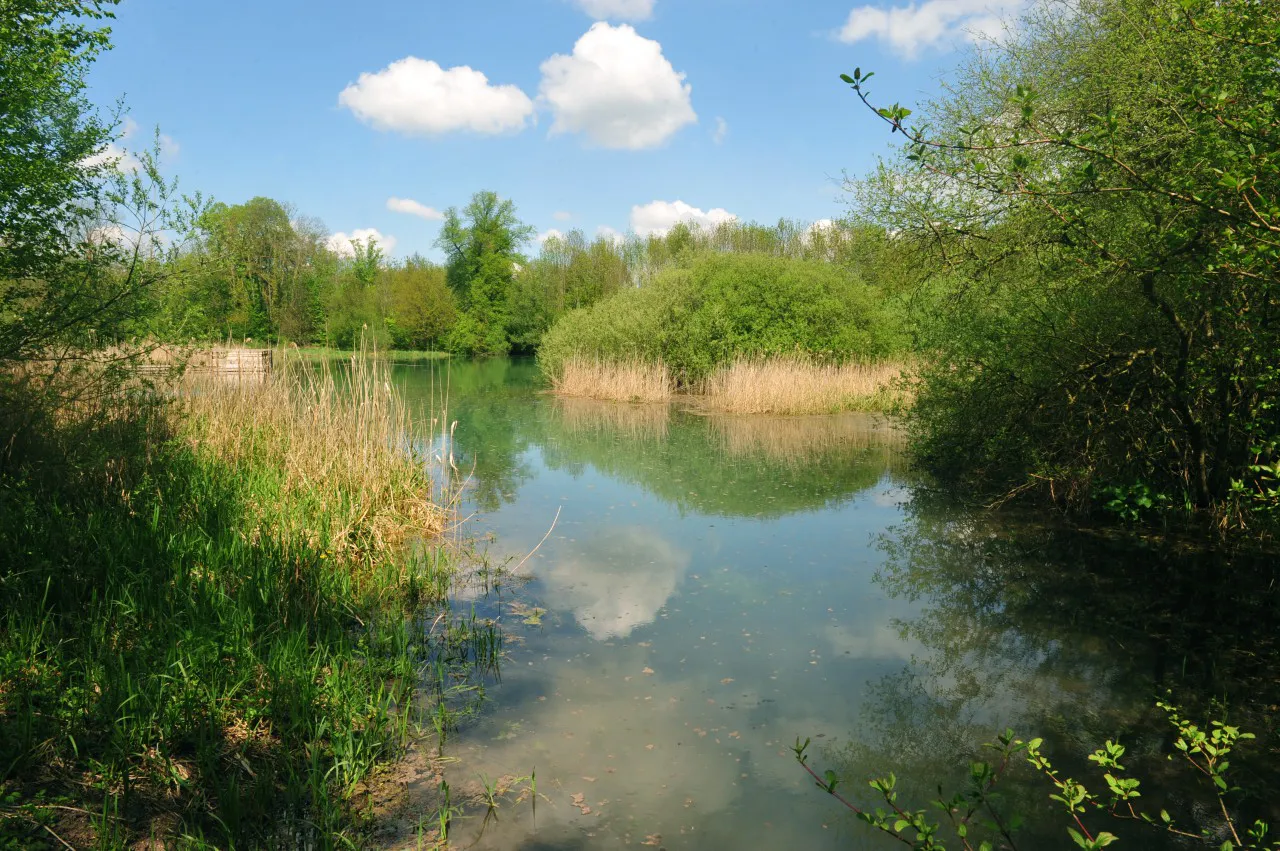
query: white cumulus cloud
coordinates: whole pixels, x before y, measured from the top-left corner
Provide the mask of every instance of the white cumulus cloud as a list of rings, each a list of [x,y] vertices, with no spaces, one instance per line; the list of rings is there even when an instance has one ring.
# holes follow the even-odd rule
[[[575,0],[575,4],[583,11],[597,20],[617,20],[640,21],[647,20],[652,17],[655,0]]]
[[[445,217],[440,211],[412,199],[393,197],[389,197],[386,203],[387,210],[415,216],[430,220],[441,220]]]
[[[994,36],[1002,31],[1004,17],[1016,11],[1024,4],[1024,0],[929,0],[923,3],[889,8],[873,5],[864,5],[852,9],[837,38],[850,44],[873,38],[882,41],[904,58],[914,58],[926,47],[946,47],[950,43],[983,35]]]
[[[598,146],[617,149],[642,149],[662,145],[684,126],[698,120],[691,103],[691,87],[664,56],[659,42],[642,37],[630,25],[613,26],[603,22],[594,24],[575,44],[572,55],[555,54],[541,65],[540,101],[551,110],[554,120],[550,133],[581,133]]]
[[[484,73],[465,66],[445,69],[435,62],[411,56],[392,63],[377,73],[366,72],[339,94],[339,104],[349,109],[361,120],[380,130],[392,130],[414,135],[436,135],[463,130],[484,134],[510,133],[523,129],[534,113],[534,105],[528,96],[515,85],[492,85]]]
[[[564,234],[556,228],[551,228],[536,235],[536,240],[539,245],[544,244],[549,238],[564,239]]]
[[[340,232],[332,234],[327,241],[327,247],[336,254],[345,257],[351,257],[355,256],[354,243],[358,242],[366,247],[373,239],[383,252],[389,254],[394,248],[397,243],[396,237],[383,234],[375,228],[355,229],[351,234]]]
[[[114,141],[109,143],[100,151],[82,160],[81,165],[88,168],[106,165],[111,166],[123,173],[136,173],[141,170],[142,164],[140,160],[121,145]],[[125,116],[119,128],[117,142],[123,142],[129,140],[136,132],[138,128],[137,122],[130,116]]]
[[[606,225],[600,225],[596,231],[596,237],[608,239],[616,245],[620,245],[625,241],[625,237],[622,233],[611,227]]]
[[[722,117],[717,117],[715,129],[713,133],[713,140],[716,145],[723,144],[728,135],[729,129],[727,121]]]
[[[81,161],[82,166],[91,167],[106,165],[126,174],[135,174],[142,170],[142,159],[122,143],[132,140],[139,129],[138,123],[130,116],[125,116],[120,125],[116,140],[107,144],[103,149]],[[169,162],[176,158],[180,151],[180,144],[167,134],[157,134],[159,159],[163,162]],[[135,145],[134,150],[139,150]]]
[[[713,227],[719,224],[737,220],[737,216],[722,208],[715,208],[708,211],[704,211],[679,200],[672,202],[656,200],[647,204],[633,206],[630,219],[632,231],[641,236],[664,235],[677,223],[683,222],[696,227]]]
[[[142,167],[142,163],[137,157],[121,146],[110,142],[105,148],[81,161],[82,165],[86,167],[108,166],[127,174],[137,173]]]

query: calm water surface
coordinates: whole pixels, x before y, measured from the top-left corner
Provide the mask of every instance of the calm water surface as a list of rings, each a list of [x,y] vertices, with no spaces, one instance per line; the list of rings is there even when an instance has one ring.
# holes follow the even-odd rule
[[[881,418],[858,415],[798,418],[700,416],[673,408],[556,399],[541,392],[535,365],[524,361],[396,368],[410,399],[425,403],[448,381],[454,453],[472,478],[465,495],[475,531],[491,535],[490,562],[515,567],[555,527],[503,591],[504,603],[481,597],[475,605],[500,616],[509,636],[501,680],[488,688],[488,705],[446,747],[455,796],[476,791],[476,776],[537,773],[538,806],[507,806],[485,825],[477,812],[453,824],[458,848],[850,848],[890,846],[850,820],[806,778],[788,748],[798,737],[814,739],[813,764],[842,771],[856,797],[868,776],[895,769],[921,804],[995,728],[1010,725],[1056,744],[1069,762],[1119,729],[1142,729],[1158,682],[1178,664],[1175,637],[1151,637],[1150,621],[1135,623],[1131,605],[1106,608],[1114,593],[1068,568],[1074,555],[1038,533],[958,511],[906,471],[902,436]]]

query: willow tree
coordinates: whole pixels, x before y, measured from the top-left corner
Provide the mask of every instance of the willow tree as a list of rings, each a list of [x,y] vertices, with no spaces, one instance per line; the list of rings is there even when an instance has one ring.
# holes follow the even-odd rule
[[[1104,504],[1132,518],[1161,507],[1209,513],[1226,526],[1280,507],[1280,154],[1280,6],[1263,0],[1042,0],[1009,39],[977,50],[944,97],[922,108],[923,120],[899,104],[879,106],[861,69],[843,79],[904,144],[901,159],[859,186],[862,215],[897,231],[899,241],[929,255],[929,311],[922,344],[931,354],[915,416],[922,455],[937,470],[1009,492],[1039,490],[1072,506]]]
[[[490,191],[477,192],[461,212],[451,207],[447,211],[437,244],[447,255],[448,282],[457,299],[460,312],[451,334],[451,347],[460,353],[478,355],[502,355],[509,351],[510,302],[514,276],[521,248],[533,235],[534,229],[519,222],[513,202]]]

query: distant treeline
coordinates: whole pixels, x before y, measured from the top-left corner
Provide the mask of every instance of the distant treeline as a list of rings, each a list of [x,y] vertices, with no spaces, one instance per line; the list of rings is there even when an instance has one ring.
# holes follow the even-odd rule
[[[786,297],[791,309],[806,305],[811,294],[839,295],[825,300],[824,334],[846,308],[858,307],[854,325],[871,314],[866,299],[876,297],[885,282],[885,252],[889,242],[881,229],[834,223],[812,225],[783,219],[773,226],[731,222],[707,229],[680,223],[662,235],[589,238],[578,230],[545,238],[537,250],[532,229],[519,221],[513,203],[492,192],[479,192],[464,209],[449,209],[437,244],[446,256],[442,264],[417,256],[391,261],[377,241],[352,240],[349,248],[333,245],[323,224],[267,197],[237,205],[213,204],[199,214],[184,250],[171,254],[153,294],[154,316],[148,329],[170,340],[247,339],[349,348],[364,334],[380,346],[401,349],[440,349],[471,356],[537,352],[543,337],[562,317],[622,293],[670,292],[673,283],[714,267],[770,279],[761,295],[783,296],[774,283],[802,287]],[[723,268],[707,258],[752,254],[760,260]],[[751,298],[758,323],[771,324],[782,304],[765,308]],[[633,325],[627,336],[647,332]],[[630,310],[625,299],[614,308]]]

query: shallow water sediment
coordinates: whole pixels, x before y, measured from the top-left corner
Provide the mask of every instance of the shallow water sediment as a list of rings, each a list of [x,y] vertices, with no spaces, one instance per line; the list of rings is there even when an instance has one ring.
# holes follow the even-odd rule
[[[867,776],[895,770],[919,805],[961,773],[977,746],[1006,725],[1060,745],[1064,765],[1083,765],[1085,753],[1119,730],[1156,743],[1152,695],[1169,679],[1168,644],[1153,621],[1129,623],[1107,608],[1108,590],[1081,573],[1097,568],[1098,551],[1072,547],[1061,532],[1024,518],[968,512],[929,488],[906,468],[903,436],[884,417],[852,414],[793,418],[695,415],[675,407],[559,399],[544,392],[532,362],[492,361],[431,367],[405,366],[397,378],[423,401],[447,383],[453,449],[479,533],[492,533],[489,565],[521,566],[500,595],[464,594],[462,601],[501,621],[510,636],[500,682],[489,684],[486,708],[448,743],[446,776],[456,800],[483,799],[481,778],[536,774],[536,807],[526,780],[486,820],[484,806],[470,807],[452,822],[450,840],[459,848],[832,848],[889,847],[891,843],[848,819],[797,767],[790,747],[797,738],[813,737],[813,759],[849,778],[859,798]],[[430,777],[417,789],[424,808],[432,806],[438,791]],[[1045,817],[1044,836],[1066,836],[1055,819]],[[1027,808],[1034,820],[1044,796],[1029,792]]]

